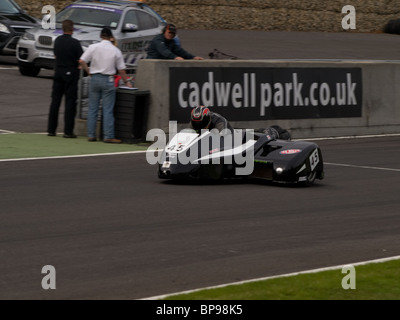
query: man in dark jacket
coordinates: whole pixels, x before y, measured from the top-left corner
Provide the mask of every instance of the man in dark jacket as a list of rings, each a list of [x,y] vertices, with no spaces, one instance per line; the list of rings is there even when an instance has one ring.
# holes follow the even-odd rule
[[[80,42],[72,36],[74,28],[74,23],[70,20],[65,20],[62,25],[63,31],[63,35],[59,36],[55,41],[54,47],[55,63],[55,71],[52,92],[52,98],[48,118],[48,136],[55,136],[58,123],[59,108],[63,97],[65,95],[64,133],[63,138],[76,138],[74,132],[74,128],[77,105],[77,94],[79,75],[79,59],[83,52]]]
[[[177,31],[175,25],[171,24],[167,24],[162,33],[154,37],[151,42],[147,50],[147,59],[168,59],[183,60],[188,59],[199,60],[203,60],[203,57],[195,56],[183,49],[174,39],[176,35]]]

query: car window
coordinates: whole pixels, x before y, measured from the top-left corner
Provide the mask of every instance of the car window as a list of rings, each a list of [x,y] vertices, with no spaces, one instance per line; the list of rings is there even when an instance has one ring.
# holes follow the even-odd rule
[[[16,6],[15,6],[11,3],[9,1],[1,0],[0,3],[0,12],[3,13],[19,13],[19,12]]]
[[[72,20],[75,24],[82,25],[100,27],[104,26],[109,27],[113,29],[117,28],[119,21],[121,17],[121,10],[106,10],[99,7],[89,7],[77,6],[71,5],[57,15],[57,22],[61,22],[64,20],[68,19]]]
[[[146,5],[143,5],[142,7],[143,9],[151,14],[157,18],[162,22],[166,22],[165,21],[155,10],[150,7]]]
[[[127,12],[125,16],[124,23],[123,25],[130,24],[134,24],[138,26],[138,27],[140,31],[140,28],[136,12],[136,10],[131,10]]]
[[[134,24],[138,26],[138,30],[145,30],[157,28],[159,24],[158,20],[151,14],[149,14],[145,12],[137,10],[131,10],[129,11],[128,11],[125,17],[124,24]]]
[[[139,11],[138,12],[137,11],[140,29],[140,30],[144,30],[157,28],[159,24],[157,19],[152,15],[145,12]]]

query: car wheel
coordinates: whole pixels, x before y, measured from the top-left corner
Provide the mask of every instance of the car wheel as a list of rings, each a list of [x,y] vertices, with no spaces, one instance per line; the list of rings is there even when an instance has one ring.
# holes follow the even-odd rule
[[[30,76],[35,77],[39,74],[40,70],[40,68],[28,63],[19,62],[18,64],[20,73],[25,76]]]
[[[311,171],[306,177],[305,184],[306,186],[310,186],[314,184],[315,182],[316,177],[317,175],[317,171],[313,170],[315,171]]]

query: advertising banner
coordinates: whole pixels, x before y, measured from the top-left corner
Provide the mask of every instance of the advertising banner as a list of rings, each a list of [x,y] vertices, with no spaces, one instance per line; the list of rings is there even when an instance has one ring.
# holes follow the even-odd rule
[[[201,105],[209,106],[211,110],[226,116],[230,121],[248,121],[290,119],[362,117],[362,83],[361,68],[170,68],[170,120],[174,120],[180,123],[188,122],[191,108]]]

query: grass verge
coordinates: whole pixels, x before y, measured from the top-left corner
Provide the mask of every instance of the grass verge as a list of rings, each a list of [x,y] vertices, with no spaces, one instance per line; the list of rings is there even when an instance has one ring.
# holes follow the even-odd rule
[[[275,278],[261,281],[251,282],[239,285],[231,285],[224,287],[197,291],[190,293],[167,296],[164,300],[400,300],[400,259],[386,262],[355,266],[355,275],[354,279],[355,289],[349,288],[345,290],[342,286],[342,281],[349,286],[352,283],[349,277],[350,273],[342,273],[342,269],[325,271],[316,273],[300,274],[295,276]]]
[[[0,134],[0,159],[10,159],[33,158],[41,157],[64,156],[110,153],[120,152],[144,151],[148,148],[147,144],[111,144],[100,141],[94,142],[88,142],[86,137],[79,137],[75,139],[62,138],[62,133],[54,137],[50,137],[45,134],[34,134],[14,133],[12,134]]]

